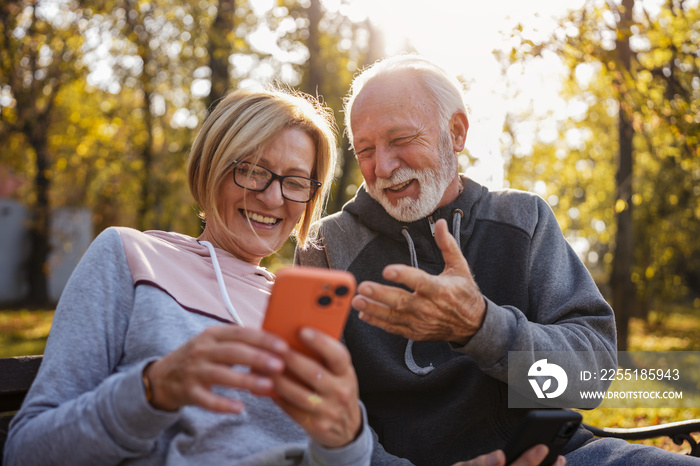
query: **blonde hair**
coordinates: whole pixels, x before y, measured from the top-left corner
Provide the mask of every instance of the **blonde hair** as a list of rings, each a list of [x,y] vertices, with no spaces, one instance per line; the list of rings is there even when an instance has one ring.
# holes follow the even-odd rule
[[[434,107],[442,121],[440,125],[441,129],[448,128],[448,122],[454,113],[461,112],[467,113],[467,106],[465,102],[463,85],[459,81],[433,62],[417,54],[402,54],[379,60],[365,69],[353,79],[349,92],[344,101],[345,125],[351,145],[353,141],[353,137],[351,125],[351,112],[355,100],[365,86],[372,81],[390,78],[399,74],[408,73],[421,84],[423,88],[434,103]]]
[[[239,90],[232,92],[222,99],[207,118],[197,136],[190,151],[188,167],[188,181],[190,190],[200,210],[200,217],[209,222],[214,222],[231,236],[235,234],[226,227],[216,202],[220,186],[231,173],[233,166],[237,160],[250,157],[259,158],[266,146],[284,129],[299,129],[305,131],[313,140],[315,147],[315,160],[311,177],[323,183],[314,196],[307,204],[303,214],[293,232],[299,244],[305,245],[310,233],[311,225],[321,218],[332,182],[337,155],[335,125],[331,110],[323,106],[317,99],[302,93],[277,88],[266,90]]]

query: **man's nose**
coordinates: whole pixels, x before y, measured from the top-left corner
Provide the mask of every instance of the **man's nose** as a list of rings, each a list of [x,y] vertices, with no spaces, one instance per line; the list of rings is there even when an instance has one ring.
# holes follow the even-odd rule
[[[389,178],[392,174],[400,165],[400,161],[391,149],[382,148],[375,151],[375,176],[379,178]]]

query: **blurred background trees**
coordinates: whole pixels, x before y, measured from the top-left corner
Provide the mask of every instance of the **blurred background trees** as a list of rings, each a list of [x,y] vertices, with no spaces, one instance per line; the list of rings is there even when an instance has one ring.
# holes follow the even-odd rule
[[[357,20],[350,12],[351,0],[276,0],[265,3],[246,0],[0,0],[0,167],[27,181],[13,195],[31,210],[32,255],[28,268],[31,300],[45,304],[49,225],[52,206],[82,206],[92,211],[95,234],[111,225],[174,230],[196,236],[202,227],[186,187],[185,168],[188,148],[209,109],[229,90],[275,80],[320,97],[334,110],[343,136],[342,99],[355,72],[385,54],[381,33],[368,18]],[[506,164],[506,186],[536,191],[551,204],[568,239],[583,258],[620,316],[621,345],[629,316],[646,316],[653,301],[700,297],[700,153],[698,138],[700,123],[700,16],[696,3],[670,0],[651,11],[642,0],[590,1],[561,19],[555,33],[546,40],[532,40],[525,26],[507,32],[513,43],[512,53],[500,55],[504,73],[516,82],[519,68],[553,54],[569,69],[560,91],[569,108],[566,118],[558,118],[555,134],[541,130],[535,138],[523,138],[524,131],[553,118],[519,110],[508,113],[501,142]],[[345,138],[328,212],[335,212],[351,197],[362,180]],[[292,242],[265,262],[273,269],[292,260]]]
[[[624,0],[620,2],[587,2],[584,8],[562,19],[560,30],[547,41],[536,43],[523,36],[521,27],[513,33],[517,41],[510,55],[501,57],[505,67],[555,53],[569,69],[561,94],[569,101],[570,116],[561,121],[556,136],[538,140],[532,148],[518,147],[517,123],[530,115],[510,115],[506,129],[510,143],[507,176],[510,186],[534,190],[538,182],[544,183],[539,192],[547,198],[571,243],[580,246],[579,250],[605,290],[618,318],[619,348],[626,349],[629,317],[646,317],[651,304],[693,297],[697,309],[700,292],[700,145],[700,9],[682,0],[668,0],[652,16],[640,0]]]

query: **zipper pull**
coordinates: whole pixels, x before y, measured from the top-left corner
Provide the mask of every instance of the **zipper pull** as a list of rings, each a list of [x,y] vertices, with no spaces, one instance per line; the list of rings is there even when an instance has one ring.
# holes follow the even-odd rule
[[[435,223],[431,214],[428,218],[430,228],[432,236],[434,237],[435,235]]]

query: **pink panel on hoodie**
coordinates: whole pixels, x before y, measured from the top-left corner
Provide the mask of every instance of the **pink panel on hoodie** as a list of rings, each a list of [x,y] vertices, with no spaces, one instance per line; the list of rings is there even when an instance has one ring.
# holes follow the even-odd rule
[[[233,322],[221,295],[212,262],[206,247],[198,243],[196,239],[183,234],[153,230],[144,232],[119,226],[118,230],[123,242],[127,260],[135,284],[148,284],[159,288],[169,294],[184,308],[190,311],[211,316],[222,321]],[[216,248],[216,253],[230,299],[245,327],[260,328],[274,279],[274,275],[264,269],[241,260],[224,250]]]

